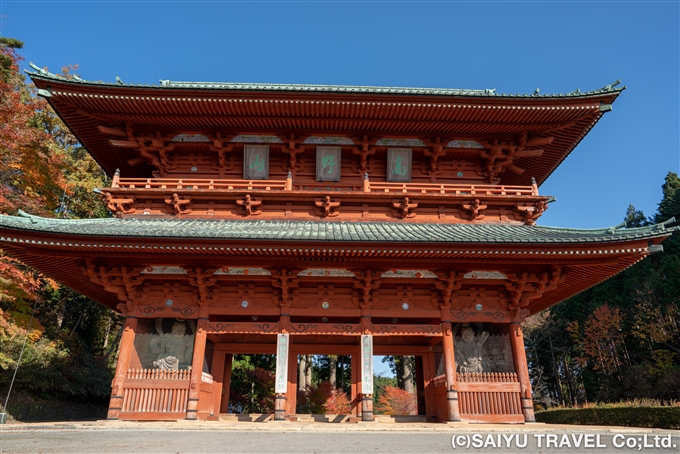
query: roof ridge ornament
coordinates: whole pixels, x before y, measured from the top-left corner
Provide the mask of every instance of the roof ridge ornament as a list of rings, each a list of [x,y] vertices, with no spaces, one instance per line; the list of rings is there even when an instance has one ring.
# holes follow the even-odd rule
[[[654,226],[655,230],[662,231],[666,231],[667,229],[666,228],[667,226],[676,222],[676,218],[675,217],[671,217],[671,218],[667,220],[660,223],[655,224]]]
[[[616,230],[627,227],[626,226],[626,222],[625,221],[621,223],[614,226],[610,227],[607,229],[607,233],[612,234],[614,234]]]
[[[20,209],[18,211],[18,215],[21,217],[28,218],[31,222],[32,224],[36,224],[40,222],[41,219],[45,219],[38,216],[32,215]]]
[[[621,81],[622,80],[618,79],[616,81],[610,84],[605,86],[603,89],[607,91],[612,91],[614,87],[615,87],[621,83]]]
[[[45,69],[40,67],[39,67],[32,62],[29,62],[29,66],[40,73],[40,74],[54,77],[58,77],[56,75],[51,73]]]

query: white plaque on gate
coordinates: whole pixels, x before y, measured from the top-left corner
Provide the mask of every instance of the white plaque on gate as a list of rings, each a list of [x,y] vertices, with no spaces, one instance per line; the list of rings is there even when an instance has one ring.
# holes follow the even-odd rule
[[[361,335],[361,380],[362,384],[361,389],[362,394],[373,394],[373,350],[372,335]]]
[[[277,339],[276,370],[275,393],[287,393],[287,388],[288,361],[289,355],[289,334],[278,334]]]

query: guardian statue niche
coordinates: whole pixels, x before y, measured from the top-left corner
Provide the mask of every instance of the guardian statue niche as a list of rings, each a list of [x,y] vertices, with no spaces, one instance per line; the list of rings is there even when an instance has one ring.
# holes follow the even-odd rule
[[[163,319],[158,318],[155,324],[158,335],[153,337],[149,342],[151,352],[156,355],[156,360],[152,362],[155,369],[172,370],[187,369],[191,365],[193,352],[194,336],[186,334],[186,328],[187,322],[191,323],[191,321],[176,320],[173,325],[170,333],[163,333],[162,323]]]
[[[479,334],[475,334],[474,328],[466,324],[461,328],[461,341],[456,338],[455,347],[455,357],[457,368],[459,373],[483,373],[482,347],[488,338],[490,334],[486,331],[482,331],[481,324],[478,324],[479,328]]]

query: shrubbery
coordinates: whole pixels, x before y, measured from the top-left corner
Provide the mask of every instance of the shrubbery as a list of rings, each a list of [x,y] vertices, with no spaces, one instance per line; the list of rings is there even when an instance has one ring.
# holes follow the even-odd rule
[[[51,339],[41,336],[39,331],[33,330],[29,334],[20,367],[16,376],[13,392],[24,392],[46,399],[69,399],[75,397],[85,397],[91,399],[105,401],[110,395],[110,386],[112,378],[112,372],[105,360],[97,357],[85,350],[74,352],[80,345],[72,341],[69,349],[66,342]],[[0,309],[0,382],[5,393],[10,382],[26,335],[26,330],[7,320],[4,313]]]
[[[606,406],[602,405],[589,408],[562,408],[536,412],[536,421],[541,422],[555,424],[596,425],[656,428],[669,429],[680,429],[680,406]]]

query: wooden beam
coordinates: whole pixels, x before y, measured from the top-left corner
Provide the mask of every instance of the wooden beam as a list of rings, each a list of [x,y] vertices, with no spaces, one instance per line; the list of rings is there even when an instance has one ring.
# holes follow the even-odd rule
[[[100,132],[104,134],[113,135],[123,137],[128,137],[127,131],[117,128],[111,128],[103,126],[99,126],[97,127]]]
[[[127,163],[131,166],[135,166],[146,162],[146,158],[140,156],[140,157],[135,158],[127,161]]]
[[[124,140],[109,139],[109,143],[113,146],[115,147],[130,148],[138,148],[139,146],[138,141]]]

